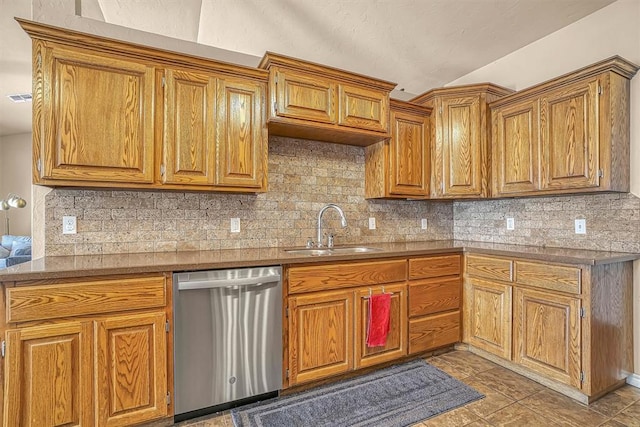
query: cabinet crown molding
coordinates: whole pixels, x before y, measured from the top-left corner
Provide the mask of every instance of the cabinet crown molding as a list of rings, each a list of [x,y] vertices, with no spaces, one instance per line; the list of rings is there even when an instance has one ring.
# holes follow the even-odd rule
[[[258,68],[268,70],[272,67],[282,67],[288,69],[302,72],[319,76],[326,78],[329,77],[347,83],[388,91],[394,89],[397,83],[387,81],[355,73],[341,69],[320,64],[267,51],[258,66]]]
[[[51,42],[107,53],[115,54],[122,57],[127,57],[147,61],[151,63],[163,66],[177,66],[206,71],[212,71],[232,76],[255,79],[266,82],[268,78],[268,72],[264,70],[225,62],[220,60],[166,50],[134,43],[58,27],[46,24],[19,18],[14,18],[31,38]]]
[[[631,79],[640,68],[639,66],[617,55],[595,63],[538,84],[529,87],[494,101],[489,104],[491,109],[510,103],[511,101],[518,100],[531,96],[536,96],[550,90],[554,90],[582,79],[597,75],[606,72],[613,72],[627,79]]]
[[[501,97],[508,95],[514,92],[513,90],[491,83],[486,83],[472,84],[432,89],[409,100],[409,102],[422,105],[427,104],[436,96],[471,96],[484,93],[492,96]]]

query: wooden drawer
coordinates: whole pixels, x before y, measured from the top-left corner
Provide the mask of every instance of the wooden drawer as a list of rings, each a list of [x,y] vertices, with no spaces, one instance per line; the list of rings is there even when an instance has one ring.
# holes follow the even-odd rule
[[[409,280],[418,279],[429,278],[453,275],[459,275],[461,268],[461,255],[448,255],[446,256],[439,256],[420,258],[414,258],[409,260]]]
[[[581,294],[581,269],[576,267],[570,267],[541,263],[522,261],[515,261],[515,281],[519,284],[568,293],[577,294]]]
[[[470,255],[466,255],[466,274],[473,277],[502,280],[503,281],[513,281],[513,262],[508,259],[498,258],[479,255]]]
[[[409,354],[417,353],[456,343],[460,341],[460,311],[446,313],[409,320]]]
[[[166,281],[164,276],[143,277],[99,280],[65,284],[27,286],[10,288],[6,289],[7,322],[18,322],[107,313],[158,307],[164,307],[166,303]]]
[[[460,308],[461,288],[461,279],[457,276],[456,278],[438,279],[432,279],[424,281],[414,282],[409,284],[409,317],[426,315]]]
[[[349,287],[373,285],[405,281],[407,276],[407,265],[406,260],[392,260],[388,261],[353,263],[327,264],[316,266],[296,267],[290,268],[288,275],[289,294]]]

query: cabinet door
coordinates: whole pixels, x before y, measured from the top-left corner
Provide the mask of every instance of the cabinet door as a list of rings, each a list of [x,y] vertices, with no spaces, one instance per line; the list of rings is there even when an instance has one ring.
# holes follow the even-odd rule
[[[539,99],[527,100],[498,110],[494,112],[493,154],[494,188],[495,195],[510,195],[535,191],[539,190],[539,118],[540,106]]]
[[[597,78],[589,81],[578,83],[565,87],[541,98],[542,189],[574,189],[595,187],[599,186],[599,115],[598,92],[599,82]]]
[[[354,368],[358,368],[370,366],[405,356],[407,352],[406,336],[407,332],[407,296],[405,284],[384,285],[384,292],[391,293],[390,320],[390,328],[385,346],[373,347],[367,347],[366,343],[369,312],[369,299],[370,293],[369,288],[361,288],[356,291],[355,318],[355,355]],[[377,286],[370,289],[375,293],[382,292],[382,288]]]
[[[116,316],[96,322],[96,417],[98,426],[127,426],[167,416],[167,356],[165,323],[166,317],[164,312]]]
[[[392,123],[389,158],[389,193],[394,195],[427,197],[429,191],[428,178],[430,174],[427,136],[428,132],[427,117],[396,111],[392,111],[391,118]]]
[[[580,377],[581,365],[581,326],[579,313],[580,307],[580,300],[572,297],[520,288],[515,289],[514,317],[514,362],[536,371],[548,377],[577,388],[581,387]]]
[[[441,169],[436,172],[436,178],[443,196],[481,196],[483,191],[482,182],[483,178],[482,169],[486,166],[483,159],[482,138],[480,126],[480,97],[442,97],[441,102],[441,107],[438,113],[440,117],[440,124],[439,128],[441,143],[435,154],[441,156]]]
[[[93,404],[92,335],[91,322],[69,322],[65,323],[6,331],[7,351],[5,362],[5,415],[4,425],[19,425],[24,427],[57,426],[93,426]]]
[[[316,76],[310,76],[290,71],[285,72],[278,70],[275,73],[276,99],[276,116],[333,124],[336,123],[337,97],[335,84]]]
[[[216,144],[216,164],[215,185],[222,187],[234,187],[238,189],[247,189],[251,191],[266,190],[267,182],[267,139],[266,126],[263,105],[266,86],[261,83],[228,79],[220,79],[218,83],[217,96],[217,106],[218,112]]]
[[[464,310],[463,314],[464,320],[464,341],[484,350],[509,360],[511,359],[512,341],[512,286],[475,279],[467,279],[465,283],[464,303]]]
[[[215,142],[215,126],[216,78],[208,75],[176,70],[167,70],[165,80],[164,162],[165,168],[163,182],[168,183],[200,185],[212,185],[214,180]]]
[[[153,183],[154,140],[153,115],[154,69],[150,66],[106,54],[96,55],[59,47],[44,49],[42,60],[45,83],[43,97],[43,153],[41,177],[50,179],[95,182]]]
[[[355,128],[369,130],[384,132],[388,132],[389,116],[389,98],[387,94],[383,92],[341,84],[339,86],[339,117],[338,124]]]
[[[353,304],[354,294],[352,289],[344,291],[332,291],[312,293],[289,298],[289,361],[290,377],[289,384],[293,385],[323,378],[333,375],[347,372],[353,369]]]

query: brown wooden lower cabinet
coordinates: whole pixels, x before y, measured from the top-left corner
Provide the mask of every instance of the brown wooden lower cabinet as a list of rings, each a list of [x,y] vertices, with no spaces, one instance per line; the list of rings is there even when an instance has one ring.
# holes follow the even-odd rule
[[[144,421],[157,419],[167,415],[167,382],[165,312],[116,316],[95,322],[97,350],[95,362],[96,378],[97,424],[105,426],[120,425],[132,425]]]
[[[353,367],[353,309],[354,293],[352,289],[340,291],[327,291],[289,297],[289,384],[293,385],[323,378],[329,376],[350,371]]]
[[[422,352],[452,344],[460,341],[460,310],[432,315],[409,320],[409,344],[408,353],[413,354]]]
[[[577,388],[580,388],[581,356],[581,335],[580,308],[581,302],[579,298],[526,289],[516,288],[514,298],[513,326],[514,362],[541,373],[548,377]]]
[[[510,257],[467,254],[466,259],[463,341],[487,357],[549,386],[584,403],[588,403],[623,384],[633,370],[632,331],[632,267],[631,260],[617,262],[573,265]]]
[[[400,358],[407,354],[407,344],[406,340],[407,330],[407,286],[403,283],[394,285],[384,285],[384,292],[392,293],[390,309],[390,328],[385,346],[367,347],[366,343],[369,308],[369,288],[361,288],[356,291],[355,316],[355,347],[354,368],[366,367]],[[372,287],[373,292],[377,293],[381,291],[381,287]]]
[[[36,427],[49,425],[62,426],[89,426],[93,424],[93,381],[92,356],[93,342],[92,323],[88,321],[70,321],[57,324],[8,330],[6,334],[5,381],[4,397],[5,401],[4,426],[18,425],[25,427]]]
[[[6,356],[4,362],[4,426],[127,426],[168,418],[171,414],[167,396],[170,389],[168,378],[168,335],[166,325],[170,308],[168,275],[115,276],[98,280],[53,280],[43,284],[22,283],[3,289],[6,314],[11,323],[1,325],[6,328]],[[97,314],[87,312],[90,306]],[[38,312],[45,320],[38,319]]]
[[[511,361],[512,341],[512,286],[479,279],[467,279],[464,288],[465,293],[464,310],[464,341]]]

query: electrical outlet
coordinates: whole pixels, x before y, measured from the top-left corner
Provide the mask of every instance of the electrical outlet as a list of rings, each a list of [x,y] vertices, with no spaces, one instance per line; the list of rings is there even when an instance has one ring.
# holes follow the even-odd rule
[[[575,222],[575,234],[586,234],[586,220],[584,219],[576,219]]]
[[[422,219],[421,220],[421,229],[423,230],[427,230],[427,225],[428,227],[427,220],[428,219],[424,218]]]
[[[62,225],[62,233],[65,234],[76,234],[77,232],[77,226],[76,217],[74,216],[63,216]]]
[[[514,230],[515,228],[515,223],[514,218],[507,218],[506,220],[506,224],[507,230]]]
[[[233,233],[239,233],[240,231],[240,219],[238,218],[231,218],[230,223],[230,231]]]
[[[369,223],[368,225],[370,230],[375,230],[376,228],[376,221],[374,217],[370,217],[369,219]]]

